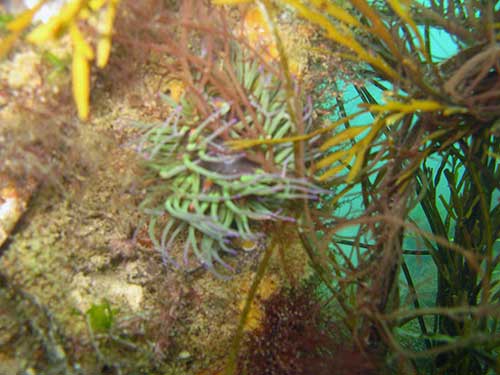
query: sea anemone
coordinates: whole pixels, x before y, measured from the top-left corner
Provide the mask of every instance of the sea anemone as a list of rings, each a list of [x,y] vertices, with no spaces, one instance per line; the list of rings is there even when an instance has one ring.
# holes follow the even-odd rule
[[[256,231],[254,223],[267,220],[296,221],[290,210],[290,203],[299,199],[316,199],[322,190],[307,179],[293,176],[294,153],[292,144],[282,144],[277,147],[244,152],[233,151],[226,145],[227,141],[249,138],[274,139],[292,135],[295,129],[286,110],[286,94],[277,77],[266,71],[258,61],[246,58],[239,48],[234,48],[231,57],[231,66],[221,66],[219,73],[236,76],[239,93],[244,92],[246,105],[236,110],[231,98],[224,98],[224,94],[207,84],[202,95],[212,112],[205,116],[200,115],[191,97],[185,94],[177,103],[167,98],[173,109],[163,123],[148,126],[139,148],[147,161],[147,167],[153,174],[154,182],[143,205],[152,216],[149,233],[155,246],[160,252],[164,262],[177,266],[186,265],[192,252],[199,262],[219,276],[225,276],[216,270],[217,263],[229,271],[233,268],[221,257],[222,253],[236,254],[237,243],[260,242],[264,235]],[[171,251],[175,240],[181,237],[185,238],[183,256]],[[160,217],[168,217],[161,232],[156,233],[157,222]],[[310,123],[310,110],[303,114]]]

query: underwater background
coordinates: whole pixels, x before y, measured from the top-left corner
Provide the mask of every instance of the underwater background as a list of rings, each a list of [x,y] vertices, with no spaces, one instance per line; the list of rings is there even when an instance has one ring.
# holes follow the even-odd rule
[[[500,2],[457,0],[350,0],[346,1],[194,0],[82,0],[26,2],[13,0],[1,2],[0,38],[0,375],[23,374],[281,374],[500,374],[500,166]]]

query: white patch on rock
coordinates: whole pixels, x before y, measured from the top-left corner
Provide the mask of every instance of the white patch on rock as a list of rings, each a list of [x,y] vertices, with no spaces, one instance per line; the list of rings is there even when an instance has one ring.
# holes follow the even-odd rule
[[[28,51],[16,54],[12,63],[12,67],[9,71],[7,79],[8,86],[13,89],[23,89],[39,87],[42,83],[41,79],[37,71],[37,67],[41,64],[41,56],[32,51]]]
[[[90,276],[86,276],[82,273],[77,274],[74,278],[72,284],[73,289],[70,295],[76,308],[84,313],[94,304],[98,304],[104,299],[108,300],[112,306],[122,310],[130,309],[133,313],[140,311],[144,298],[144,292],[142,287],[137,285],[128,283],[124,278],[122,274],[109,272],[105,274],[94,274]]]
[[[26,202],[20,197],[18,192],[14,188],[8,187],[0,190],[0,245],[3,244],[26,208]]]

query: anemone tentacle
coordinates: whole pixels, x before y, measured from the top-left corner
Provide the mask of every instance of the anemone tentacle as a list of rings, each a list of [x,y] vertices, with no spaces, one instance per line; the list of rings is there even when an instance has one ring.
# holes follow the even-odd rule
[[[247,96],[246,107],[240,103],[237,108],[231,99],[227,99],[213,87],[208,86],[203,96],[213,112],[202,118],[187,95],[183,95],[178,105],[171,100],[172,110],[164,122],[147,127],[138,148],[143,155],[155,181],[149,189],[150,196],[146,199],[144,205],[152,216],[149,233],[164,262],[177,266],[181,264],[187,266],[192,255],[204,266],[220,277],[226,276],[217,269],[220,265],[226,272],[233,269],[222,254],[236,254],[235,240],[239,239],[260,242],[264,235],[258,231],[258,221],[296,221],[290,203],[299,199],[314,199],[326,192],[306,178],[298,178],[293,175],[294,153],[292,144],[279,144],[275,149],[263,148],[258,150],[270,164],[266,166],[255,162],[247,152],[233,151],[224,142],[252,137],[275,138],[291,136],[295,129],[286,108],[286,94],[279,79],[268,72],[255,60],[249,59],[237,46],[231,52],[232,66],[222,66],[221,74],[232,68],[242,89]],[[167,218],[158,240],[155,228],[163,213]],[[177,239],[185,239],[180,256],[172,249]],[[306,107],[304,114],[304,123],[308,123],[312,106]]]

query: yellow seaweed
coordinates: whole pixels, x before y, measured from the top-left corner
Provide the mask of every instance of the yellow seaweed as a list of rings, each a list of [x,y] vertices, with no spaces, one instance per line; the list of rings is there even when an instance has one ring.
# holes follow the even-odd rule
[[[102,35],[99,39],[97,47],[97,65],[100,69],[106,66],[109,59],[111,48],[111,42],[113,29],[113,25],[116,14],[116,8],[120,0],[111,0],[109,3],[105,13],[100,32]]]
[[[260,145],[269,145],[286,143],[290,143],[304,141],[310,139],[314,135],[308,134],[304,134],[306,135],[295,136],[283,138],[275,139],[244,139],[231,141],[227,141],[226,144],[233,150],[240,150],[249,148]]]
[[[346,157],[340,160],[341,164],[332,168],[329,169],[319,176],[318,175],[318,180],[320,181],[324,181],[336,175],[346,168],[354,157],[354,152],[349,152],[346,156]]]
[[[21,33],[20,31],[16,31],[16,32],[10,34],[6,37],[0,42],[0,58],[4,57],[8,54],[12,47],[19,37]]]
[[[321,128],[307,134],[302,135],[283,138],[275,139],[245,139],[225,142],[229,147],[234,150],[240,150],[260,145],[270,145],[277,144],[298,142],[308,140],[316,136],[333,130],[341,125],[366,112],[363,110],[350,115],[340,119],[334,122],[323,128]]]
[[[4,38],[4,39],[0,41],[0,59],[6,56],[9,52],[21,34],[31,23],[33,18],[36,13],[47,0],[41,0],[32,8],[22,13],[17,17],[13,20],[7,23],[6,27],[11,33]]]
[[[70,34],[73,44],[72,77],[72,81],[73,97],[77,107],[79,118],[83,120],[87,120],[89,115],[90,79],[90,70],[89,61],[93,59],[93,52],[89,44],[85,40],[75,23],[70,24]]]
[[[311,3],[315,5],[319,9],[323,9],[327,14],[348,25],[353,26],[364,29],[364,26],[355,18],[349,13],[341,7],[337,6],[330,2],[322,0],[311,0]]]
[[[72,67],[72,82],[73,96],[77,107],[79,118],[87,121],[89,113],[89,96],[90,92],[89,87],[89,78],[90,74],[89,61],[81,54],[77,52],[73,53]]]
[[[73,45],[74,53],[82,54],[86,59],[91,60],[95,57],[92,49],[90,45],[84,38],[82,34],[76,24],[75,22],[70,25],[70,34]]]
[[[396,80],[401,78],[399,74],[390,67],[381,57],[370,52],[365,49],[345,27],[342,33],[338,30],[337,30],[328,18],[304,5],[297,0],[283,0],[284,3],[296,9],[299,14],[311,22],[323,28],[326,32],[326,36],[330,39],[357,53],[358,58],[354,59],[358,61],[360,60],[368,63],[379,69],[389,77]]]
[[[106,66],[108,62],[110,54],[111,48],[111,38],[109,37],[101,37],[98,42],[97,47],[97,56],[96,63],[99,68],[102,68]]]
[[[409,5],[409,0],[386,0],[398,16],[403,20],[405,24],[409,26],[417,38],[419,42],[419,49],[420,51],[426,59],[426,60],[430,62],[430,58],[427,53],[424,47],[425,45],[423,38],[416,24],[411,16],[408,11]]]
[[[430,112],[442,110],[448,108],[441,103],[431,100],[417,100],[412,99],[408,103],[404,103],[396,101],[388,101],[384,104],[380,105],[369,105],[368,107],[371,112],[389,112],[410,113],[414,113],[419,111],[424,112]]]
[[[339,144],[347,140],[351,140],[364,131],[370,127],[368,126],[354,126],[356,127],[351,127],[335,135],[330,138],[321,146],[320,151],[324,151],[331,147]]]
[[[60,11],[58,15],[53,17],[46,23],[42,24],[29,33],[26,39],[33,44],[40,44],[58,38],[64,30],[78,15],[81,10],[86,4],[87,0],[75,0],[66,4]]]
[[[401,54],[389,31],[382,21],[380,15],[364,0],[350,0],[351,4],[357,9],[366,17],[370,20],[371,24],[371,30],[373,34],[374,34],[384,41],[394,55],[398,58],[402,58]]]
[[[381,117],[377,117],[373,123],[370,131],[361,141],[357,142],[356,146],[356,150],[358,150],[356,157],[356,160],[351,170],[348,175],[346,180],[348,183],[352,182],[356,178],[360,171],[363,165],[366,153],[367,153],[373,140],[377,135],[381,129],[385,126],[385,122]]]
[[[317,177],[318,181],[325,181],[337,175],[343,170],[345,169],[348,164],[350,160],[346,160],[346,165],[339,165],[328,170],[324,173]]]
[[[6,28],[12,32],[21,31],[27,28],[31,23],[34,16],[44,4],[45,4],[46,0],[41,0],[32,8],[25,11],[18,16],[13,20],[7,23]]]
[[[326,167],[333,164],[338,161],[344,158],[344,157],[353,152],[350,150],[340,150],[335,152],[334,152],[323,158],[314,165],[316,169],[318,169]]]
[[[89,8],[94,12],[99,10],[109,1],[107,0],[90,0],[88,3]]]

